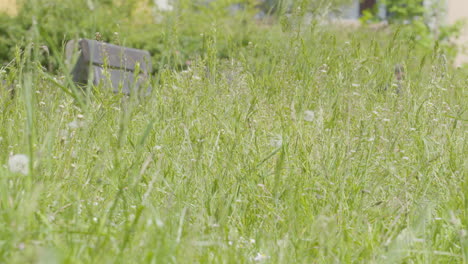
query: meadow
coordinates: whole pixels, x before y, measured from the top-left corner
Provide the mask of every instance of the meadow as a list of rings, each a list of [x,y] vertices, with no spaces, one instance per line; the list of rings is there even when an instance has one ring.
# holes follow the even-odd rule
[[[0,69],[0,263],[468,263],[468,204],[466,119],[468,69],[451,67],[451,57],[442,44],[421,45],[411,26],[393,26],[377,31],[368,27],[350,28],[322,23],[319,19],[305,24],[302,11],[263,22],[255,21],[248,11],[229,16],[219,7],[175,11],[146,24],[143,13],[128,14],[96,4],[95,14],[82,21],[91,7],[85,5],[65,19],[63,12],[73,1],[58,1],[54,8],[39,6],[27,8],[17,17],[29,25],[22,28],[13,22],[8,30],[21,32],[7,53],[11,56]],[[145,97],[115,95],[104,87],[87,87],[83,91],[71,82],[61,43],[72,37],[94,38],[97,31],[109,42],[150,50],[154,56],[153,92]],[[27,157],[27,167],[12,169],[11,156],[20,154]],[[405,70],[403,81],[395,80],[395,64]],[[47,45],[50,55],[46,55],[41,45]],[[48,8],[48,16],[38,14]]]

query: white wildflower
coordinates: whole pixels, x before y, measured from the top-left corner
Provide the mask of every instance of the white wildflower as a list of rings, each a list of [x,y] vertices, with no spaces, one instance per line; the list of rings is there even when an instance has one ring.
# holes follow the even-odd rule
[[[29,174],[29,157],[23,154],[15,154],[17,155],[10,156],[8,162],[9,170],[14,173],[20,173],[25,175]]]
[[[276,137],[271,139],[270,141],[270,145],[277,148],[281,147],[283,143],[283,140],[281,136],[276,136]]]
[[[22,251],[25,249],[25,243],[22,242],[18,244],[18,249]]]
[[[266,255],[261,253],[256,253],[258,254],[254,257],[253,258],[254,261],[257,262],[261,262],[266,260],[270,258],[270,257]]]
[[[390,122],[390,119],[384,118],[381,120],[385,122]]]
[[[409,157],[405,156],[401,159],[405,160],[409,160]]]
[[[155,145],[153,149],[156,151],[163,149],[162,148],[162,146],[158,145],[156,145],[156,147]]]
[[[465,238],[466,237],[468,233],[467,230],[463,229],[459,231],[459,233],[460,237]]]
[[[160,218],[156,219],[156,223],[157,227],[162,228],[164,226],[164,222],[160,219],[158,219]]]
[[[173,10],[173,6],[170,4],[168,0],[154,0],[154,2],[156,6],[159,11],[171,11]]]
[[[353,83],[352,86],[353,87],[360,87],[360,84]]]
[[[83,121],[82,121],[75,120],[67,124],[67,127],[70,129],[77,129],[85,126],[85,122]]]
[[[304,113],[304,120],[308,122],[310,122],[314,121],[315,117],[315,113],[314,112],[310,110],[306,110]]]

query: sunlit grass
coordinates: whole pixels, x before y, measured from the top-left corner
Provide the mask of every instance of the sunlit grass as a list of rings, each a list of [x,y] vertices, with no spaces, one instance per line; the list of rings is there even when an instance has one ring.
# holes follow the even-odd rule
[[[282,29],[278,26],[252,25],[258,33],[249,37],[248,46],[233,48],[228,58],[218,58],[217,41],[230,41],[220,37],[228,23],[215,24],[199,41],[206,41],[204,53],[195,57],[186,70],[160,69],[153,77],[153,94],[145,98],[128,98],[110,93],[103,87],[78,101],[58,87],[36,63],[34,47],[25,48],[0,78],[14,82],[16,92],[13,98],[0,82],[0,161],[6,165],[0,168],[0,263],[114,263],[461,263],[467,261],[468,252],[466,202],[466,72],[450,68],[440,51],[431,52],[414,50],[413,42],[398,35],[361,29],[354,33],[316,25]],[[29,156],[29,171],[25,175],[9,170],[8,161],[14,153]],[[396,63],[405,66],[405,78],[400,84],[393,74]],[[59,68],[55,81],[67,88],[66,69]]]

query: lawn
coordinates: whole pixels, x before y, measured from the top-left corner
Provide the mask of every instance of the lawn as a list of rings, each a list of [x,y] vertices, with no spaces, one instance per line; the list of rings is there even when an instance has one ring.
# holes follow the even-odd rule
[[[319,23],[303,23],[300,13],[266,22],[251,21],[248,11],[231,17],[200,7],[189,15],[177,10],[154,25],[99,23],[110,17],[96,16],[82,29],[65,20],[66,25],[53,24],[54,18],[37,17],[10,51],[11,58],[0,69],[0,217],[0,263],[468,263],[467,124],[467,70],[451,68],[451,58],[443,45],[421,46],[411,27],[395,26],[376,31],[367,27],[352,29]],[[115,94],[105,87],[86,87],[84,93],[71,83],[60,45],[66,38],[45,34],[56,25],[81,37],[93,38],[99,30],[109,42],[149,49],[155,56],[151,95],[140,98]],[[10,163],[19,157],[27,158],[25,167],[17,168]],[[46,58],[43,48],[32,43],[47,43],[52,58]],[[394,66],[404,69],[404,79],[396,80]],[[53,69],[46,69],[49,60]],[[34,14],[34,9],[23,14]]]

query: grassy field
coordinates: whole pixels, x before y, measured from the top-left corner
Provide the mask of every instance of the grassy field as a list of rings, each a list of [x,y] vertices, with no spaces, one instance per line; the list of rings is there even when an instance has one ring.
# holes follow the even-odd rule
[[[266,24],[248,22],[241,24],[235,18],[213,19],[208,15],[199,24],[203,34],[194,35],[192,41],[203,44],[198,54],[190,54],[190,67],[169,67],[168,57],[162,56],[153,77],[153,92],[149,97],[139,98],[114,95],[105,87],[89,87],[86,93],[79,92],[70,84],[65,65],[59,65],[51,73],[38,63],[44,54],[37,44],[45,38],[34,23],[11,61],[0,72],[0,121],[0,263],[468,263],[467,125],[467,70],[451,68],[450,61],[439,48],[423,49],[401,29],[392,28],[377,32],[364,28],[353,31],[315,23],[303,24],[292,18]],[[166,47],[183,42],[182,24],[175,23],[165,27]],[[394,65],[401,65],[405,70],[404,81],[395,80]],[[49,47],[57,60],[63,60],[59,47]],[[118,32],[121,41],[125,44],[126,32]],[[7,88],[11,83],[15,89],[14,98]],[[21,157],[29,158],[24,168]]]

